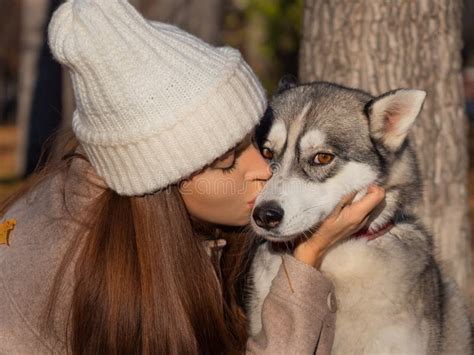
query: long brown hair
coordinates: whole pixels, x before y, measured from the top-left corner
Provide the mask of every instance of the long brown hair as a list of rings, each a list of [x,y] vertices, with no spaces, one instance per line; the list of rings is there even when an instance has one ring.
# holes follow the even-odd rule
[[[223,231],[219,236],[228,241],[219,265],[214,265],[203,247],[198,234],[208,233],[211,238],[218,227],[203,223],[193,223],[187,212],[176,185],[172,185],[156,193],[135,197],[123,197],[106,188],[84,212],[92,222],[80,228],[68,249],[57,272],[45,311],[42,331],[49,334],[54,327],[54,311],[66,270],[76,254],[74,289],[69,318],[65,328],[67,347],[74,354],[147,354],[238,353],[244,351],[247,338],[244,313],[240,296],[245,279],[250,247],[253,241],[240,230]],[[75,154],[78,143],[70,134],[63,145],[63,152],[56,161],[50,161],[18,191],[0,205],[0,217],[16,201],[53,175],[66,171],[74,159],[86,159]]]

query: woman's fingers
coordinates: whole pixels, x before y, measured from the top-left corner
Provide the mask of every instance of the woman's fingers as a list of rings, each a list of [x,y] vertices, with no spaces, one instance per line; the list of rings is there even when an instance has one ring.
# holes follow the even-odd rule
[[[354,221],[359,221],[359,223],[364,219],[384,200],[385,196],[385,190],[380,187],[375,185],[371,185],[368,189],[366,195],[360,200],[349,205],[344,208],[344,212],[352,216]]]
[[[348,194],[344,196],[341,200],[340,204],[342,204],[344,206],[350,204],[351,204],[358,192],[356,191],[353,192]]]
[[[371,212],[385,199],[385,190],[377,186],[370,186],[367,191],[367,194],[360,200],[356,202],[352,202],[358,192],[356,192],[346,195],[340,202],[330,215],[323,221],[316,232],[308,239],[297,246],[294,251],[294,257],[314,266],[318,267],[326,251],[335,243],[354,234],[368,223],[371,216]]]
[[[336,206],[331,214],[332,215],[338,215],[342,209],[346,206],[351,204],[357,194],[357,190],[353,192],[348,194],[344,196],[341,200]]]
[[[355,225],[353,232],[352,232],[353,234],[358,232],[367,226],[370,219],[370,214],[363,218],[363,220],[362,221]]]

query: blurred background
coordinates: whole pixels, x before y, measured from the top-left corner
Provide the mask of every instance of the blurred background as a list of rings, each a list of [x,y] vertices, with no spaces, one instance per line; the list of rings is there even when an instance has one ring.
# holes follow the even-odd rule
[[[338,0],[130,0],[146,18],[173,23],[216,45],[226,44],[238,48],[261,80],[270,96],[282,74],[294,74],[302,82],[325,80],[361,88],[376,94],[400,87],[414,87],[426,90],[429,94],[423,111],[411,136],[419,155],[425,188],[425,197],[420,206],[420,214],[434,235],[437,251],[466,294],[473,296],[471,231],[474,223],[474,0]],[[69,127],[74,107],[73,93],[68,75],[51,57],[46,40],[46,28],[52,13],[63,1],[57,0],[0,0],[0,201],[20,185],[45,159],[40,157],[44,146],[46,154],[54,154],[54,146],[47,144],[48,138],[59,129]]]

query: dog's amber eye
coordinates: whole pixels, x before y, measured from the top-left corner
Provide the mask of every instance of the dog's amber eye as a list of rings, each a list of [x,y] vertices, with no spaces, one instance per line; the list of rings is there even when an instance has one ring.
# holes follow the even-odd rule
[[[328,164],[334,159],[334,155],[326,153],[319,153],[315,155],[314,162],[317,164],[324,165]]]
[[[273,158],[273,154],[272,150],[271,150],[268,148],[264,147],[263,149],[262,147],[262,154],[265,159],[271,159]]]

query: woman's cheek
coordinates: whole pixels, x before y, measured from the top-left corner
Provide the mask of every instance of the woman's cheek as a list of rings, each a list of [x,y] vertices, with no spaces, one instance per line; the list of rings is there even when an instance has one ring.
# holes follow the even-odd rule
[[[242,195],[238,193],[225,193],[223,194],[214,194],[208,195],[205,201],[202,201],[202,209],[205,213],[200,212],[203,216],[204,219],[210,222],[224,225],[241,226],[248,224],[249,220],[250,212],[246,205]]]
[[[248,224],[250,213],[249,209],[247,205],[244,178],[244,174],[238,169],[230,174],[224,174],[218,170],[208,170],[190,180],[183,183],[180,188],[181,194],[188,212],[195,217],[208,222],[226,225],[242,226]]]
[[[232,218],[231,208],[229,210],[229,204],[232,200],[227,196],[220,193],[216,193],[215,189],[205,189],[203,184],[197,184],[195,180],[192,184],[184,185],[180,190],[187,211],[193,216],[201,220],[208,222],[222,224],[228,224]]]

